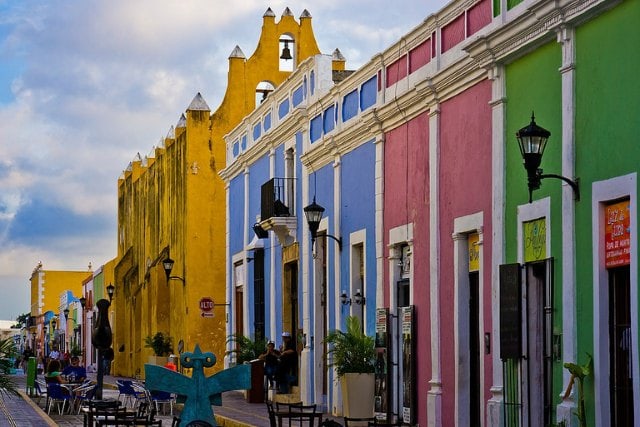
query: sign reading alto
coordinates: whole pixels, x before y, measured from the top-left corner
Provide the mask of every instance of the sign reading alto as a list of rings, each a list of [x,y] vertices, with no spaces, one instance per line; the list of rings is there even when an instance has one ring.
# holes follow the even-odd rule
[[[200,299],[199,305],[201,312],[201,317],[214,317],[213,309],[215,305],[214,300],[210,297],[204,297]]]

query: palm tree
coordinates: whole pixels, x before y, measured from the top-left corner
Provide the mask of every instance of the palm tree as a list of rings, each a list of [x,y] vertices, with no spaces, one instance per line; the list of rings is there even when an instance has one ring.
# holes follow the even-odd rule
[[[17,395],[19,394],[15,383],[8,373],[11,367],[11,358],[15,357],[16,353],[16,350],[14,342],[12,338],[8,338],[0,340],[0,394],[13,394]]]
[[[325,338],[325,342],[331,346],[327,355],[332,355],[333,359],[329,366],[334,366],[339,377],[347,373],[375,373],[375,342],[374,338],[366,335],[362,330],[359,318],[354,316],[349,316],[346,320],[346,332],[338,330],[331,331]]]

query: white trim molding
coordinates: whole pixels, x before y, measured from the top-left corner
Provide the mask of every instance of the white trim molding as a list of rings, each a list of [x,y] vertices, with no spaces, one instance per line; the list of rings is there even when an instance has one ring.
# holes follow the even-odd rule
[[[626,175],[592,183],[592,255],[593,277],[593,294],[594,372],[595,409],[595,425],[609,425],[611,420],[610,411],[610,386],[609,375],[610,371],[609,348],[609,299],[608,274],[603,261],[604,257],[603,247],[604,231],[602,227],[604,220],[604,208],[608,202],[628,197],[630,204],[630,281],[631,285],[630,294],[631,313],[632,357],[633,394],[637,400],[640,395],[640,384],[639,347],[637,338],[639,334],[638,315],[638,261],[637,180],[637,173]],[[640,426],[640,417],[635,417],[635,426]]]
[[[484,301],[483,234],[483,212],[477,213],[454,219],[454,229],[452,236],[454,243],[453,247],[454,277],[454,318],[455,378],[455,405],[456,425],[461,426],[471,425],[468,410],[471,399],[479,398],[481,402],[485,402],[484,359],[484,353],[480,352],[480,396],[470,396],[470,373],[469,338],[471,333],[477,333],[479,337],[484,337]],[[469,234],[478,233],[479,266],[478,319],[478,328],[474,331],[469,331],[469,305],[470,291],[469,268]],[[481,426],[485,425],[484,418],[485,409],[483,404],[480,404],[480,412]]]

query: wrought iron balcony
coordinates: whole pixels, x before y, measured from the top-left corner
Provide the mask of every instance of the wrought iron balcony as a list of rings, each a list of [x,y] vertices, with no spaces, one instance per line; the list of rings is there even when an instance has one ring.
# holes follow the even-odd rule
[[[263,184],[261,188],[261,221],[259,224],[262,229],[274,231],[283,246],[288,246],[296,240],[296,235],[297,221],[295,213],[295,178],[273,178]]]
[[[275,217],[286,217],[295,216],[294,195],[294,188],[295,178],[272,178],[261,186],[261,218],[264,220]]]

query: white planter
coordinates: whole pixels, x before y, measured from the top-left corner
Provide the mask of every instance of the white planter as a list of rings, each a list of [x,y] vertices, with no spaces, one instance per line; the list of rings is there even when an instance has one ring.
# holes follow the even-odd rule
[[[162,366],[166,365],[168,363],[169,359],[168,357],[162,356],[148,356],[148,363],[153,365]]]
[[[360,418],[373,417],[374,411],[375,377],[373,373],[367,373],[363,374],[355,373],[347,373],[342,376],[341,380],[343,404],[343,415],[346,417],[355,417]]]

